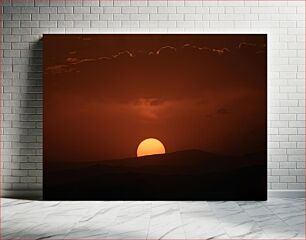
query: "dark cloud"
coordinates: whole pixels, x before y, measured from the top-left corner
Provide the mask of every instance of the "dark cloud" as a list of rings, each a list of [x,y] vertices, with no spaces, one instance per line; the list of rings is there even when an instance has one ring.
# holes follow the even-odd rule
[[[224,48],[219,49],[202,46],[202,47],[198,46],[188,43],[186,43],[181,46],[177,48],[172,46],[162,46],[156,50],[152,50],[147,52],[138,50],[134,52],[131,50],[126,50],[115,53],[109,56],[105,56],[94,58],[87,58],[67,57],[66,60],[67,65],[62,64],[58,66],[65,67],[69,67],[69,64],[80,64],[86,62],[99,62],[107,60],[120,60],[124,59],[129,60],[129,58],[138,58],[142,59],[147,56],[153,56],[162,55],[158,57],[164,57],[171,56],[184,58],[189,57],[195,58],[193,57],[203,56],[201,58],[210,57],[206,55],[222,55],[242,53],[246,51],[252,54],[256,54],[265,53],[265,45],[261,44],[250,43],[244,42],[240,42],[234,49]],[[57,66],[51,67],[51,69],[48,65],[45,69],[52,72]],[[70,51],[69,54],[76,55],[78,51]],[[60,73],[60,71],[56,71],[56,73]]]
[[[221,108],[219,108],[216,113],[219,114],[230,114],[231,112],[225,108],[223,107]]]
[[[112,58],[116,59],[114,58],[124,57],[122,58],[130,57],[134,57],[134,56],[130,51],[126,50],[127,51],[122,51],[116,54],[112,55]]]
[[[265,139],[266,133],[261,130],[265,128],[266,101],[266,83],[267,71],[265,35],[115,35],[82,36],[78,35],[66,36],[52,35],[44,40],[44,107],[47,111],[48,133],[52,142],[47,145],[54,149],[63,148],[62,152],[67,154],[82,149],[76,154],[83,159],[88,159],[89,155],[94,154],[112,158],[128,156],[134,153],[134,149],[142,138],[153,136],[163,139],[170,151],[195,147],[215,152],[249,152],[266,146],[256,146],[256,139]],[[252,130],[255,136],[249,137]]]
[[[221,107],[217,108],[217,110],[211,113],[204,115],[209,118],[218,117],[231,114],[234,113],[230,111],[226,108],[224,107]]]
[[[162,47],[155,52],[156,55],[163,54],[167,54],[165,55],[170,54],[175,54],[177,50],[175,47],[169,46],[164,46]]]
[[[163,104],[165,101],[162,99],[152,99],[150,103],[150,105],[155,106],[157,106]]]
[[[86,101],[108,101],[115,98],[118,102],[135,101],[140,98],[147,99],[154,99],[173,100],[183,98],[200,98],[208,92],[218,91],[220,84],[224,87],[230,89],[235,88],[248,89],[251,82],[253,88],[262,86],[261,78],[265,77],[265,67],[256,68],[257,62],[264,62],[265,54],[255,54],[259,47],[256,45],[248,45],[248,54],[244,54],[244,43],[232,49],[225,48],[215,49],[217,48],[200,47],[194,44],[184,43],[182,45],[175,47],[168,45],[160,47],[150,51],[128,50],[120,51],[111,55],[94,58],[82,57],[76,55],[67,57],[64,64],[45,66],[45,73],[53,78],[52,85],[60,85],[64,88],[59,88],[59,91],[63,90],[67,93],[73,94],[81,90],[83,94],[74,98],[82,98]],[[160,100],[151,102],[156,105]],[[254,68],[248,67],[254,64]],[[78,84],[74,84],[77,80]]]

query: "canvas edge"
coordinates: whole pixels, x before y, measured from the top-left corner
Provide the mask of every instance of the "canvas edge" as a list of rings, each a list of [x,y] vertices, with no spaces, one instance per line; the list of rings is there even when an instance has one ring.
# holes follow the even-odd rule
[[[18,199],[37,200],[42,200],[43,193],[42,190],[2,190],[1,195],[2,198],[13,198]],[[305,196],[305,190],[268,190],[268,200],[271,198],[304,198]]]

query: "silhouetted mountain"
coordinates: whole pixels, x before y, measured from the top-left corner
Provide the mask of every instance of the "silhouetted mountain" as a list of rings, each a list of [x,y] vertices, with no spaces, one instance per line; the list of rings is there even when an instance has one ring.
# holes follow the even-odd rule
[[[240,168],[244,166],[260,164],[264,161],[260,161],[262,153],[251,154],[240,156],[225,156],[194,149],[191,150],[188,150],[173,152],[162,154],[151,155],[140,157],[129,158],[109,160],[101,161],[96,163],[94,167],[102,167],[109,166],[118,167],[116,166],[124,167],[128,167],[137,170],[144,168],[148,171],[164,166],[172,166],[173,168],[167,168],[164,170],[170,170],[172,173],[174,170],[181,169],[185,174],[189,171],[192,171],[192,173],[200,173],[210,171],[221,171],[225,169],[229,169]],[[160,173],[164,172],[162,168]]]
[[[44,198],[49,199],[77,199],[132,200],[262,200],[266,198],[266,157],[265,153],[255,153],[242,156],[224,156],[206,152],[199,150],[185,150],[170,153],[131,158],[120,159],[78,163],[70,164],[68,168],[62,166],[58,163],[53,165],[48,165],[48,171],[46,171],[48,182],[44,182]]]

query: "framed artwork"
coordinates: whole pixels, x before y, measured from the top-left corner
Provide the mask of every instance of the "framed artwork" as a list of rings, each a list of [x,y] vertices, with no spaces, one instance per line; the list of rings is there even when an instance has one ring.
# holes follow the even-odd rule
[[[44,73],[43,148],[43,197],[48,200],[265,200],[267,196],[267,34],[88,34],[66,35],[48,34],[43,36]]]

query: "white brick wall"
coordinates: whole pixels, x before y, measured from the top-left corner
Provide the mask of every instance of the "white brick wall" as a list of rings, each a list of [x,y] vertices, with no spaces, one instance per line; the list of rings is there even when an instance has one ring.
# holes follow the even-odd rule
[[[305,165],[305,12],[304,1],[241,1],[230,1],[164,0],[160,1],[154,0],[83,0],[2,0],[3,36],[1,47],[2,59],[2,101],[3,107],[1,111],[2,151],[1,163],[2,189],[9,191],[42,189],[42,44],[40,40],[43,33],[97,33],[120,32],[179,32],[224,33],[239,32],[269,33],[269,69],[268,92],[269,102],[268,106],[269,146],[268,177],[269,189],[305,189],[304,171]]]

